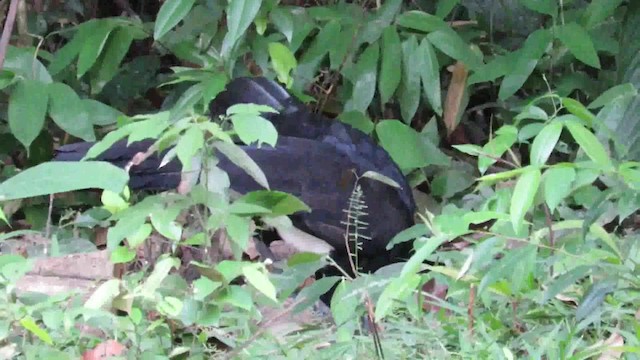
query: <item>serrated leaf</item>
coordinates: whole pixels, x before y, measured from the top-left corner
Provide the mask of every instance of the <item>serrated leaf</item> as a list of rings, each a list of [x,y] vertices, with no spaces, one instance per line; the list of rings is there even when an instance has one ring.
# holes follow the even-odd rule
[[[545,171],[543,178],[544,195],[545,201],[550,210],[554,211],[557,206],[571,193],[573,182],[576,177],[576,171],[571,167],[554,167]]]
[[[129,177],[125,171],[111,164],[104,162],[47,162],[27,169],[12,177],[0,184],[0,201],[31,197],[85,189],[103,189],[121,193],[128,181]]]
[[[196,0],[166,0],[159,9],[154,27],[154,39],[158,40],[181,21],[191,10]]]
[[[520,175],[513,191],[510,207],[510,218],[514,231],[518,232],[521,227],[527,212],[533,204],[534,199],[539,187],[541,174],[539,168],[531,167],[525,171]]]
[[[398,56],[402,50],[400,39],[395,26],[390,26],[385,28],[382,34],[382,44],[381,65],[379,77],[378,87],[382,104],[386,104],[393,95],[401,81],[402,75],[402,58]]]
[[[560,137],[563,127],[562,122],[556,121],[545,126],[538,134],[532,143],[530,155],[530,161],[532,165],[541,166],[545,164],[555,147]]]
[[[379,55],[379,47],[377,42],[369,45],[360,57],[356,66],[357,75],[354,80],[354,84],[351,98],[346,102],[344,111],[358,111],[362,113],[366,113],[368,107],[373,99],[375,94],[377,75],[377,67]]]
[[[580,147],[592,161],[601,167],[606,171],[610,170],[613,166],[609,157],[604,147],[598,140],[595,135],[581,124],[575,121],[569,121],[565,123],[568,130],[569,130],[573,137]]]
[[[96,141],[93,124],[89,118],[89,114],[86,110],[85,105],[73,89],[67,85],[62,83],[50,83],[47,87],[50,105],[49,114],[55,123],[66,132],[72,135],[87,141]]]
[[[45,116],[49,97],[47,91],[47,86],[39,81],[26,79],[17,83],[10,96],[8,107],[8,117],[9,127],[13,136],[29,150],[29,147],[36,138],[44,126]]]
[[[436,54],[430,42],[425,37],[420,44],[419,51],[425,63],[421,72],[421,77],[423,90],[432,108],[436,114],[441,115],[443,110],[442,107],[441,90],[440,77],[440,68]]]
[[[595,68],[600,69],[601,65],[596,51],[590,36],[584,28],[575,22],[556,27],[556,36],[569,50],[578,60],[586,64]]]

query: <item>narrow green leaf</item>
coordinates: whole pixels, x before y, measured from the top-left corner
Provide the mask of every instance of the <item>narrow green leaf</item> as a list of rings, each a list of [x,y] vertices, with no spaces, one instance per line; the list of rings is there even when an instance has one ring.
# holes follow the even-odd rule
[[[377,67],[379,55],[379,47],[377,42],[369,45],[360,57],[356,65],[357,73],[354,83],[351,99],[347,100],[344,111],[358,111],[365,114],[375,94],[377,75]]]
[[[104,162],[92,162],[47,162],[27,169],[8,179],[0,184],[0,201],[10,200],[85,189],[105,189],[118,193],[122,191],[128,180],[128,174],[123,170],[111,164]]]
[[[573,183],[576,177],[576,171],[571,167],[553,167],[545,171],[543,178],[544,197],[547,205],[552,212],[559,204],[568,197],[572,190]]]
[[[529,209],[533,204],[534,199],[539,187],[541,174],[539,168],[531,167],[524,171],[520,176],[513,191],[510,207],[510,216],[512,225],[515,231],[518,232],[523,223],[525,215]]]
[[[0,220],[2,220],[5,224],[9,225],[9,222],[1,206],[0,208]]]
[[[261,0],[235,0],[230,2],[227,11],[227,33],[224,38],[221,49],[221,55],[226,58],[232,49],[251,24],[258,13],[262,2]]]
[[[51,83],[47,87],[50,105],[49,114],[55,123],[66,132],[85,141],[95,141],[96,139],[92,123],[86,110],[85,105],[72,88],[65,84],[61,83]]]
[[[39,327],[39,326],[32,317],[27,317],[20,319],[20,323],[23,328],[27,330],[34,335],[44,342],[49,345],[53,345],[53,341],[51,337],[48,332],[44,329]]]
[[[401,81],[402,75],[402,58],[397,54],[400,54],[402,50],[400,39],[395,26],[389,26],[383,31],[382,38],[382,56],[378,87],[382,104],[386,104],[393,95]]]
[[[340,36],[341,26],[340,22],[335,20],[331,20],[322,28],[309,47],[304,53],[301,59],[300,63],[312,63],[318,61],[328,53],[333,45]]]
[[[255,162],[242,148],[235,144],[229,143],[222,141],[216,141],[213,146],[237,166],[244,170],[247,174],[253,178],[258,184],[267,189],[269,189],[268,181],[265,174]]]
[[[590,127],[596,122],[596,118],[583,104],[576,100],[570,98],[561,98],[562,104],[570,113],[574,115],[581,120],[584,121],[584,124]]]
[[[47,86],[39,81],[26,79],[17,83],[10,96],[8,107],[8,117],[9,127],[13,136],[29,150],[30,145],[36,138],[44,126],[45,116],[49,97],[47,91]]]
[[[128,51],[133,40],[133,36],[130,27],[120,27],[111,33],[108,40],[97,75],[92,81],[92,86],[91,90],[93,94],[99,93],[107,82],[111,80],[120,69],[120,65]]]
[[[91,20],[76,26],[76,32],[71,40],[64,46],[56,52],[53,59],[50,63],[48,67],[49,72],[53,75],[55,75],[69,66],[73,60],[77,57],[85,44],[88,37],[92,34],[99,23],[99,20]]]
[[[558,141],[563,128],[562,122],[556,121],[545,126],[539,133],[533,141],[530,154],[530,161],[532,165],[541,166],[545,164]]]
[[[605,281],[600,281],[593,284],[582,299],[576,311],[576,321],[579,322],[595,312],[604,302],[606,295],[617,289],[616,282],[612,280],[603,280]]]
[[[462,62],[469,70],[474,70],[480,67],[483,63],[479,56],[471,50],[470,46],[454,31],[448,28],[446,29],[433,32],[427,35],[428,40],[437,48],[445,54],[454,59]]]
[[[595,135],[581,124],[575,121],[570,121],[566,123],[567,130],[569,130],[573,137],[580,147],[592,161],[601,167],[606,171],[610,170],[613,166],[609,157],[603,145],[600,143]]]
[[[437,235],[427,239],[425,243],[421,245],[406,263],[402,269],[401,276],[406,276],[410,274],[414,274],[421,270],[421,266],[424,262],[440,245],[449,240],[449,237],[444,235]]]
[[[154,39],[158,40],[181,21],[188,14],[195,2],[195,0],[166,0],[162,5],[157,16],[154,28]]]
[[[266,274],[262,271],[258,271],[256,264],[252,264],[247,266],[243,267],[243,274],[249,283],[264,295],[273,301],[277,301],[276,295],[276,291],[275,287],[271,282]]]
[[[79,78],[83,76],[95,63],[103,50],[108,38],[114,27],[114,23],[108,21],[100,20],[93,30],[87,37],[79,53],[77,69],[77,77]]]
[[[605,91],[587,106],[588,109],[594,109],[602,107],[607,105],[620,98],[637,95],[638,91],[634,85],[630,83],[625,83],[613,87]]]
[[[431,32],[445,29],[449,29],[449,25],[445,21],[438,17],[422,11],[418,11],[417,10],[405,12],[396,19],[397,25],[424,32]]]
[[[558,276],[549,283],[547,284],[542,301],[542,305],[543,304],[562,292],[577,281],[588,275],[591,271],[591,267],[587,266],[578,266],[565,273]]]
[[[441,115],[443,111],[442,106],[440,76],[440,68],[436,54],[428,39],[424,38],[420,44],[419,51],[425,63],[421,70],[421,77],[423,90],[432,108],[436,114]]]
[[[435,146],[426,139],[422,138],[414,129],[396,120],[386,120],[379,122],[376,126],[376,134],[379,139],[382,146],[399,166],[402,170],[408,170],[418,168],[432,164],[437,165],[448,165],[449,159]]]
[[[601,65],[596,51],[590,36],[584,28],[575,22],[573,22],[557,27],[556,32],[557,38],[561,41],[578,60],[586,64],[595,68],[600,69]]]
[[[402,43],[402,52],[403,74],[398,96],[402,118],[406,123],[410,123],[417,110],[420,100],[420,70],[417,64],[420,62],[418,48],[418,44],[415,36],[412,36]]]
[[[534,32],[528,36],[522,48],[516,52],[517,56],[511,72],[506,75],[502,82],[499,93],[499,98],[503,100],[513,95],[516,91],[520,89],[524,83],[529,77],[535,68],[539,60],[545,52],[552,40],[551,33],[546,29],[542,29]]]

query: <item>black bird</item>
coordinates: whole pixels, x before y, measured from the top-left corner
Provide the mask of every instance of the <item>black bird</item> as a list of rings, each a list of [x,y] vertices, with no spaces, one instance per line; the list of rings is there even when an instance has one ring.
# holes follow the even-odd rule
[[[344,238],[346,214],[343,210],[347,208],[356,178],[370,170],[388,177],[401,187],[397,188],[372,179],[362,177],[358,182],[364,195],[368,215],[361,219],[368,223],[368,240],[362,240],[362,248],[358,255],[360,271],[372,272],[383,266],[408,258],[410,248],[407,242],[387,251],[386,246],[394,235],[412,225],[416,206],[407,180],[385,150],[378,145],[367,135],[339,121],[333,121],[312,112],[302,103],[292,97],[275,82],[262,78],[238,78],[231,81],[223,92],[210,103],[211,116],[223,115],[229,106],[242,103],[253,103],[270,106],[278,110],[278,114],[264,114],[278,130],[279,136],[276,147],[242,146],[248,155],[259,165],[265,174],[272,190],[278,190],[293,194],[303,200],[313,211],[290,215],[294,231],[312,235],[311,242],[291,244],[303,250],[332,250],[331,255],[344,270],[352,273]],[[178,187],[182,165],[176,159],[160,169],[161,156],[155,154],[141,164],[130,169],[130,188],[135,189],[149,189],[164,190]],[[127,145],[125,140],[118,142],[95,159],[124,167],[136,153],[145,151],[154,141],[145,140]],[[241,193],[262,189],[253,179],[229,160],[221,156],[218,166],[229,174],[232,190]],[[86,153],[93,143],[76,143],[58,148],[55,161],[79,161]],[[318,238],[327,243],[331,248],[317,244]],[[297,236],[294,242],[304,242]]]

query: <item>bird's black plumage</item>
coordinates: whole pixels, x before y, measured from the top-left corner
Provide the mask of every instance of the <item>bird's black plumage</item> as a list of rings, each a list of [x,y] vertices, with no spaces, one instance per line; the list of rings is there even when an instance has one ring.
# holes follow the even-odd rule
[[[280,135],[276,147],[243,146],[244,150],[263,170],[272,189],[287,192],[299,197],[313,210],[308,213],[298,213],[290,216],[294,226],[327,242],[335,249],[332,255],[345,270],[350,270],[344,238],[345,227],[342,223],[346,218],[345,212],[355,181],[355,174],[361,175],[368,171],[374,171],[391,179],[402,187],[399,189],[369,178],[359,180],[369,212],[364,219],[368,224],[369,240],[363,240],[359,261],[363,271],[369,272],[407,257],[408,251],[406,244],[387,251],[386,246],[393,236],[412,225],[415,205],[409,184],[388,153],[365,134],[340,121],[333,121],[313,113],[302,103],[292,97],[275,82],[262,78],[237,78],[228,84],[225,91],[218,95],[210,105],[212,116],[223,114],[229,106],[241,103],[255,103],[274,107],[280,113],[264,115],[274,124]],[[134,189],[168,189],[177,187],[180,181],[181,164],[175,160],[159,169],[161,156],[155,155],[130,170],[130,187]],[[135,153],[145,151],[153,142],[147,139],[128,145],[122,140],[96,158],[124,167]],[[232,189],[241,194],[262,188],[241,169],[222,156],[218,166],[229,174]],[[55,160],[66,161],[79,161],[93,144],[79,143],[59,147]]]

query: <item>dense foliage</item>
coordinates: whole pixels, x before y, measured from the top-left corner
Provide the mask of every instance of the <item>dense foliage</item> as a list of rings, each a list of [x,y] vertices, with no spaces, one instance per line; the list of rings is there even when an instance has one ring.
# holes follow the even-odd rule
[[[437,358],[640,359],[640,245],[638,233],[640,194],[640,2],[629,0],[478,0],[319,2],[259,0],[169,0],[124,2],[37,1],[18,7],[16,23],[0,75],[0,204],[0,245],[37,233],[51,240],[46,249],[30,248],[19,254],[0,254],[0,350],[12,358],[74,358],[110,338],[126,347],[130,358],[208,358],[212,356],[248,358],[372,358],[376,351],[372,337],[362,330],[361,315],[368,314],[380,324],[380,338],[386,358]],[[376,274],[341,280],[330,307],[334,322],[274,335],[265,329],[264,308],[280,307],[293,314],[310,306],[336,279],[325,278],[302,290],[293,305],[284,305],[301,283],[325,262],[307,254],[294,255],[278,274],[269,273],[268,264],[243,260],[254,220],[306,209],[293,195],[263,191],[231,200],[225,195],[230,179],[215,167],[217,151],[231,157],[259,181],[262,175],[232,142],[276,144],[278,135],[256,106],[246,105],[210,123],[206,107],[233,77],[260,74],[278,80],[317,111],[350,124],[376,138],[409,177],[420,208],[417,225],[397,235],[392,242],[412,241],[416,252],[406,263],[393,265]],[[200,184],[187,193],[129,194],[126,171],[101,162],[48,163],[57,144],[100,140],[92,150],[94,155],[126,137],[158,139],[151,151],[175,146],[166,159],[177,158],[188,168],[197,157],[204,165]],[[15,286],[32,267],[35,257],[95,250],[100,226],[107,228],[106,246],[114,264],[133,264],[151,240],[162,242],[164,255],[142,262],[142,268],[102,283],[88,300],[72,295],[48,296],[16,293]],[[188,265],[205,275],[189,284],[180,260],[186,248],[209,248],[209,253]],[[226,229],[232,259],[220,260],[219,229]],[[101,189],[101,193],[79,192],[72,196],[42,196],[84,189]]]

